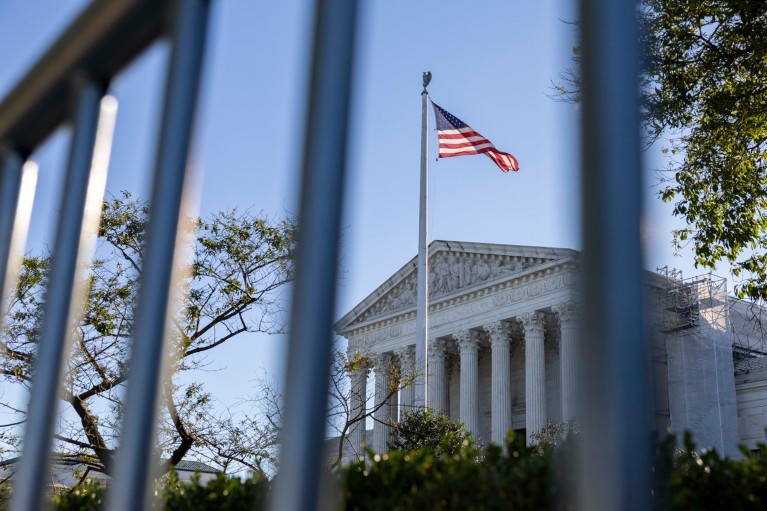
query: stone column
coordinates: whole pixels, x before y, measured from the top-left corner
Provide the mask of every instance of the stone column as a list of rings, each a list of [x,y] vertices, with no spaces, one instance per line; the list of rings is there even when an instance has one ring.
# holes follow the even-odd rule
[[[397,349],[396,353],[400,362],[400,376],[404,385],[405,382],[412,380],[415,374],[415,346],[411,345]],[[399,420],[402,420],[406,412],[412,412],[415,401],[415,391],[413,383],[401,387],[400,394],[400,401]]]
[[[522,320],[525,337],[526,415],[526,431],[528,443],[531,443],[530,436],[544,427],[546,420],[545,367],[544,334],[544,314],[540,312],[534,312],[523,315]]]
[[[504,446],[508,431],[512,426],[511,388],[510,333],[508,323],[499,321],[483,327],[490,337],[491,347],[492,368],[491,379],[491,441],[498,445]]]
[[[573,419],[577,416],[576,409],[577,394],[576,369],[577,345],[580,332],[579,316],[577,311],[575,302],[566,302],[554,308],[559,320],[561,332],[560,341],[561,398],[562,410],[562,420],[567,421]]]
[[[367,390],[367,380],[370,368],[369,366],[364,365],[351,374],[350,405],[350,414],[349,419],[354,420],[358,419],[350,428],[349,435],[351,446],[351,456],[361,456],[363,446],[366,442],[365,416],[366,412]]]
[[[378,407],[374,413],[373,450],[378,453],[383,453],[387,451],[388,443],[391,430],[391,406],[389,396],[392,384],[390,371],[392,362],[390,353],[382,353],[374,355],[375,373],[375,399],[374,406]]]
[[[477,332],[468,329],[453,336],[459,344],[460,354],[460,421],[466,425],[467,429],[474,437],[478,438],[478,343]]]
[[[435,338],[430,340],[428,354],[428,370],[429,372],[428,385],[429,392],[428,397],[428,406],[437,413],[449,415],[447,389],[447,377],[445,359],[446,342],[444,340]]]

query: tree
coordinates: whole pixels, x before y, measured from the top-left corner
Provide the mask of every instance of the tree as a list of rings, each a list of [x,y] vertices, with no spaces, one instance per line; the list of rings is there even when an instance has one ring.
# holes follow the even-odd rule
[[[712,268],[722,260],[732,265],[733,274],[741,279],[736,289],[738,296],[761,300],[767,299],[767,93],[767,3],[760,0],[642,0],[638,12],[646,51],[641,79],[644,123],[650,142],[663,138],[662,152],[667,155],[668,167],[662,179],[665,185],[659,193],[661,199],[674,204],[673,214],[686,222],[686,227],[673,231],[673,243],[677,249],[690,244],[694,250],[696,266]],[[563,99],[577,101],[580,84],[578,73],[570,71],[563,76],[563,84],[556,86]],[[576,49],[574,60],[578,64],[581,58]]]
[[[464,425],[458,421],[453,422],[445,415],[439,414],[428,408],[422,408],[405,414],[404,418],[395,425],[392,434],[392,439],[388,445],[390,450],[403,451],[413,451],[425,448],[430,449],[435,456],[447,455],[452,456],[468,448],[475,449],[473,438]]]
[[[253,449],[238,450],[236,446],[248,443],[226,417],[217,417],[211,409],[211,397],[201,381],[181,385],[178,375],[210,364],[207,357],[228,340],[247,332],[279,332],[280,291],[290,279],[294,228],[291,220],[276,220],[248,211],[228,210],[197,221],[194,260],[185,283],[188,291],[188,302],[176,318],[170,346],[177,357],[171,375],[163,384],[163,405],[159,443],[171,466],[193,451],[204,452],[208,449],[221,458],[254,466]],[[132,332],[134,308],[141,265],[141,253],[149,211],[146,203],[125,192],[105,202],[99,233],[99,245],[89,280],[89,290],[82,321],[76,328],[75,342],[66,365],[62,398],[68,409],[59,422],[56,433],[57,450],[87,461],[92,469],[110,473],[117,438]],[[43,309],[50,258],[47,254],[25,257],[17,291],[10,305],[0,374],[5,382],[29,390]],[[17,411],[14,423],[24,422],[24,411]],[[9,434],[11,425],[0,426],[0,434]]]
[[[331,462],[331,466],[337,466],[343,461],[345,450],[355,448],[349,441],[349,435],[353,427],[358,425],[364,430],[368,418],[375,420],[376,412],[385,405],[401,390],[412,385],[418,374],[417,367],[403,367],[391,358],[387,370],[390,376],[389,387],[384,393],[373,401],[372,405],[361,408],[354,408],[352,403],[357,399],[367,403],[369,399],[366,382],[369,369],[373,366],[373,357],[371,353],[357,350],[347,354],[339,349],[335,355],[330,377],[328,423],[331,429],[337,433],[337,450]],[[365,383],[359,380],[355,381],[350,375],[364,373]],[[362,452],[352,452],[355,458],[361,456]]]
[[[558,450],[568,438],[577,438],[581,432],[579,426],[573,419],[566,421],[560,421],[548,420],[544,426],[538,431],[533,433],[531,437],[535,442],[535,452],[542,455],[546,450]]]

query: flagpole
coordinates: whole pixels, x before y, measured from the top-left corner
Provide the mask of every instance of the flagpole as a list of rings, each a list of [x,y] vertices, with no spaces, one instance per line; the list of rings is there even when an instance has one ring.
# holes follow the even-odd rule
[[[419,238],[417,268],[417,300],[416,323],[416,366],[419,371],[414,383],[415,406],[428,406],[428,382],[427,359],[428,320],[427,316],[428,292],[428,232],[427,228],[428,210],[428,175],[427,126],[428,122],[427,109],[429,98],[427,89],[432,77],[431,72],[423,72],[422,108],[421,147],[420,182],[419,227]]]

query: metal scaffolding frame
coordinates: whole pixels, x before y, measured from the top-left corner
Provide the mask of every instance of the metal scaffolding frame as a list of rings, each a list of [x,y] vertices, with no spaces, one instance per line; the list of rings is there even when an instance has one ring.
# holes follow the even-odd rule
[[[662,318],[663,323],[661,329],[663,333],[669,334],[701,326],[706,326],[715,330],[726,332],[730,330],[729,313],[731,301],[727,294],[727,284],[726,279],[710,273],[688,278],[684,278],[680,270],[672,269],[667,266],[656,270],[666,284],[661,290],[661,294],[656,303],[657,312]]]

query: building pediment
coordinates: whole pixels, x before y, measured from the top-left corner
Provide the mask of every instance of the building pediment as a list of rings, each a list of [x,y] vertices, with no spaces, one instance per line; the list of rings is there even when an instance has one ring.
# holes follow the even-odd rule
[[[463,294],[530,271],[535,271],[535,267],[545,265],[557,260],[572,259],[577,256],[577,252],[569,249],[459,242],[435,241],[429,245],[429,300],[431,304]],[[340,334],[359,325],[414,312],[416,307],[416,278],[417,256],[405,265],[337,323],[335,329]]]

